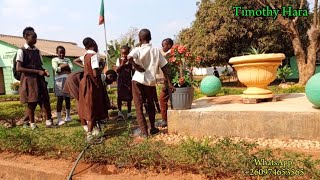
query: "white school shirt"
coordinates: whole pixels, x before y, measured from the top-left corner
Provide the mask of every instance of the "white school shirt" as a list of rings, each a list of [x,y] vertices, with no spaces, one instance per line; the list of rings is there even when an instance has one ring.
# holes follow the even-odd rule
[[[91,65],[92,69],[100,68],[99,67],[99,65],[100,57],[98,53],[92,50],[87,50],[86,54],[83,56],[83,60],[82,61],[84,65],[84,56],[87,54],[93,54],[93,56],[91,58]]]
[[[120,59],[118,58],[116,62],[116,66],[119,67],[120,65]]]
[[[23,51],[24,50],[18,49],[17,53],[16,60],[17,61],[23,62]],[[25,42],[24,47],[25,49],[34,50],[38,50],[38,48],[36,47],[32,48],[27,44]],[[39,56],[40,54],[41,61],[43,61],[42,58],[41,52],[39,50]]]
[[[120,58],[118,58],[115,65],[118,67],[120,66]],[[129,62],[125,63],[128,64],[129,64]]]
[[[156,75],[156,79],[163,79],[164,77],[163,70],[162,72],[161,68],[159,68],[159,71]],[[170,50],[166,52],[163,51],[163,49],[160,49],[161,54],[165,57],[170,51]]]
[[[59,64],[64,64],[62,63],[68,64],[69,67],[72,72],[73,68],[73,65],[70,59],[68,58],[61,59],[58,57],[56,57],[52,59],[52,66],[56,74],[60,72],[61,72],[61,67],[59,67]]]
[[[82,62],[83,66],[84,64],[84,56],[80,56],[79,58]]]
[[[106,74],[103,73],[101,74],[101,78],[103,82],[106,80]],[[84,55],[84,56],[80,56],[79,59],[82,61],[82,63],[84,65],[84,56],[86,56]],[[93,64],[92,64],[93,62],[91,61],[91,65],[93,67]],[[98,67],[99,67],[99,63],[98,63]],[[98,61],[98,62],[100,62]],[[90,51],[90,50],[89,50]],[[93,52],[94,52],[94,51]],[[100,58],[99,58],[100,59]]]
[[[141,66],[145,69],[145,72],[143,72],[135,71],[132,80],[136,81],[144,85],[149,86],[155,86],[156,84],[156,75],[159,71],[159,67],[160,68],[164,67],[167,63],[167,61],[163,56],[158,48],[154,48],[151,44],[143,44],[139,47],[134,48],[131,52],[130,52],[128,56],[133,58],[135,63]]]

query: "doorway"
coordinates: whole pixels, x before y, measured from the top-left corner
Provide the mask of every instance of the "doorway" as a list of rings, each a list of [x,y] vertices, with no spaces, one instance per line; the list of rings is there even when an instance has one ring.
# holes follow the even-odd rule
[[[3,94],[5,94],[5,86],[4,81],[3,68],[0,68],[0,95]]]

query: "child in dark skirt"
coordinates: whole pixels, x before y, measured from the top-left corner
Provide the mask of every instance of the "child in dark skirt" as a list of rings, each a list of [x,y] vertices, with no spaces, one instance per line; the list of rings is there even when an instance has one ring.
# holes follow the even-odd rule
[[[35,129],[37,126],[35,125],[34,114],[37,105],[38,103],[45,112],[46,123],[46,127],[49,128],[54,127],[51,115],[51,111],[49,95],[47,88],[47,83],[45,80],[45,76],[49,77],[49,72],[42,67],[42,58],[39,49],[35,47],[37,40],[37,35],[32,27],[26,27],[23,32],[23,36],[26,41],[22,51],[22,48],[18,50],[16,58],[17,63],[16,68],[18,72],[21,72],[19,94],[20,92],[20,103],[27,103],[27,108],[26,113],[30,122],[31,129]]]
[[[121,111],[122,109],[122,101],[126,101],[127,103],[128,112],[127,113],[127,117],[128,119],[132,118],[131,114],[132,98],[133,100],[132,93],[132,77],[134,73],[134,70],[132,65],[128,63],[127,56],[128,55],[130,51],[130,47],[126,45],[125,45],[121,47],[121,58],[118,59],[116,63],[118,76],[117,83],[117,103],[119,112],[118,113],[118,120],[123,120],[123,115]]]
[[[98,51],[98,47],[95,41],[91,38],[88,37],[83,40],[83,44],[87,51],[84,57],[84,73],[83,77],[80,82],[79,91],[79,108],[78,115],[79,113],[79,118],[86,121],[88,125],[88,130],[86,139],[88,143],[94,143],[98,139],[93,136],[92,132],[97,120],[106,119],[108,116],[108,107],[107,107],[105,91],[104,86],[102,82],[101,76],[101,72],[99,69],[99,65],[100,59]]]
[[[79,71],[71,73],[66,80],[65,85],[63,91],[70,96],[76,100],[77,102],[78,108],[79,106],[79,102],[78,104],[79,98],[79,88],[80,82],[83,77],[84,72],[83,71]],[[107,72],[102,74],[101,76],[103,81],[107,84],[111,84],[117,80],[117,73],[113,70],[108,70]],[[111,105],[110,101],[107,94],[106,95],[106,101],[108,109],[116,109],[115,107]],[[84,132],[88,132],[88,128],[87,123],[85,120],[80,119],[84,130],[86,131]]]

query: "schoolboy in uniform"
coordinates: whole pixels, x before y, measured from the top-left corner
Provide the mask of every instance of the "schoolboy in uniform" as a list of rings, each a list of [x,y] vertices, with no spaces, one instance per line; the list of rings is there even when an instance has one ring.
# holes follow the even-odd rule
[[[158,48],[154,48],[150,43],[151,39],[151,32],[147,29],[142,29],[139,33],[139,39],[141,46],[134,49],[129,53],[128,58],[129,63],[133,65],[136,70],[133,76],[132,81],[133,98],[136,110],[137,118],[138,123],[141,130],[140,137],[144,138],[148,137],[149,133],[152,135],[158,133],[159,129],[155,127],[155,114],[154,95],[153,91],[152,91],[156,84],[156,75],[161,67],[163,73],[167,80],[168,78],[168,68],[166,59],[163,56]],[[148,105],[148,112],[150,124],[150,132],[148,132],[148,128],[146,120],[143,114],[143,107],[144,97],[147,101]],[[168,85],[171,91],[174,91],[174,89],[171,82],[169,80]]]

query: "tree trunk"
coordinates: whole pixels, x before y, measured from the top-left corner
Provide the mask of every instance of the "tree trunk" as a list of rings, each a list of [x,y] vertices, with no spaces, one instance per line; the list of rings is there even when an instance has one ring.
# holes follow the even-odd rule
[[[317,25],[318,23],[317,24],[318,18],[317,20],[318,16],[317,18],[318,8],[318,0],[315,0],[314,3],[314,14],[313,21],[313,25]]]
[[[278,16],[278,22],[287,29],[290,33],[293,47],[296,58],[299,74],[299,80],[298,84],[303,85],[305,85],[312,75],[314,74],[316,66],[315,65],[317,49],[319,44],[319,31],[316,27],[315,25],[311,25],[311,27],[308,31],[308,35],[310,43],[309,47],[307,49],[307,55],[306,57],[306,52],[304,51],[303,46],[301,42],[300,36],[298,31],[296,22],[295,22],[291,20],[285,19],[281,16]]]
[[[314,74],[316,66],[315,65],[316,60],[316,56],[319,46],[320,38],[320,33],[318,23],[319,25],[319,20],[317,19],[318,7],[318,0],[314,0],[314,10],[315,12],[313,16],[313,22],[310,29],[307,32],[310,43],[309,47],[307,48],[307,52],[303,49],[303,45],[302,45],[299,32],[297,27],[298,25],[297,23],[298,17],[292,20],[284,17],[278,14],[277,21],[290,33],[293,47],[296,58],[299,74],[299,84],[304,86],[313,74]],[[270,6],[274,9],[276,8],[272,3],[268,1]],[[303,0],[300,3],[300,10],[304,2]],[[258,0],[259,3],[265,6],[265,5],[262,1]],[[281,4],[283,5],[283,1]]]
[[[302,69],[300,70],[299,71],[299,84],[301,85],[305,85],[307,82],[315,72],[316,66],[316,55],[318,50],[319,42],[319,36],[320,32],[318,28],[316,26],[312,25],[310,29],[309,29],[307,33],[310,41],[310,44],[307,49],[308,53],[307,60]]]
[[[307,58],[306,56],[301,44],[294,40],[292,41],[297,62],[299,73],[299,80],[298,84],[303,85],[305,85],[310,78],[314,75],[316,67],[315,65],[317,49],[319,44],[318,39],[319,34],[318,30],[314,27],[312,27],[308,32],[310,43],[309,47],[307,49]]]

